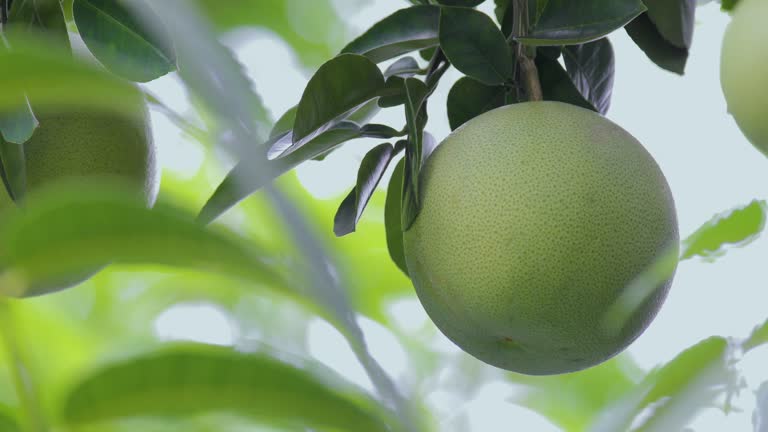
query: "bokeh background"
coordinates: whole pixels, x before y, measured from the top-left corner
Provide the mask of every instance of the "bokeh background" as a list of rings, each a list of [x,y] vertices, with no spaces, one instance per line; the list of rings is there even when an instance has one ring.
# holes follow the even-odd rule
[[[17,308],[17,325],[35,369],[54,389],[42,398],[51,401],[81,373],[101,361],[117,358],[172,340],[188,340],[313,357],[359,385],[372,390],[372,385],[343,337],[331,325],[287,299],[251,286],[200,272],[141,267],[113,266],[78,288],[47,297],[27,300]],[[353,184],[360,159],[378,140],[361,140],[350,143],[321,162],[309,161],[277,181],[308,219],[337,263],[334,272],[350,290],[372,353],[409,396],[428,406],[443,431],[561,431],[556,421],[515,403],[536,388],[573,426],[581,423],[595,402],[611,400],[610,382],[592,386],[589,400],[574,399],[562,380],[513,378],[464,354],[440,334],[426,316],[409,283],[389,259],[384,234],[383,189],[375,195],[356,233],[338,240],[331,235],[335,209]],[[616,52],[616,81],[610,117],[644,143],[666,174],[675,198],[683,237],[717,214],[757,199],[768,199],[768,161],[747,142],[728,114],[719,84],[720,43],[729,18],[714,2],[699,7],[694,44],[684,78],[656,68],[622,31],[610,35]],[[262,121],[270,122],[297,103],[311,72],[372,23],[407,5],[403,0],[269,0],[261,13],[249,15],[223,2],[214,18],[222,30],[222,39],[234,52],[267,108]],[[744,337],[768,316],[768,240],[759,237],[743,248],[732,248],[715,263],[699,258],[681,263],[667,302],[650,328],[623,354],[606,367],[621,369],[629,387],[649,370],[710,335]],[[207,126],[206,118],[174,73],[144,85],[166,108],[152,107],[152,121],[163,172],[161,198],[198,211],[234,162],[194,132]],[[768,378],[768,346],[757,349],[740,363],[745,386],[733,402],[736,410],[727,415],[715,407],[703,411],[691,426],[692,431],[752,431],[751,414],[755,406],[755,389]],[[257,193],[216,221],[270,246],[276,254],[288,251],[285,232],[264,199]],[[450,132],[443,102],[458,73],[451,70],[442,81],[430,105],[428,131],[440,140]],[[240,420],[216,417],[214,430],[270,430]],[[383,110],[375,120],[399,128],[404,122],[402,110]],[[0,400],[13,400],[11,387],[0,387]],[[488,1],[481,8],[493,17],[493,2]],[[151,430],[175,430],[153,423]]]

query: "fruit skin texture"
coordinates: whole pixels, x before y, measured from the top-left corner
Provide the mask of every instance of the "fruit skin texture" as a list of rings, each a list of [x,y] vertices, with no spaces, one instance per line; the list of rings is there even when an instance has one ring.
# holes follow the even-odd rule
[[[152,140],[150,124],[146,109],[142,107],[133,115],[81,110],[35,112],[39,125],[31,139],[24,144],[26,167],[26,190],[28,194],[40,188],[61,180],[83,178],[95,181],[118,180],[141,189],[149,207],[153,204],[157,195],[159,186],[154,144]],[[65,280],[47,281],[28,281],[29,287],[23,296],[36,296],[61,290],[80,283],[95,274],[99,269],[72,276]],[[0,192],[0,212],[15,205],[3,186]]]
[[[768,20],[768,0],[741,0],[734,12],[733,17],[727,28],[723,41],[721,61],[721,84],[728,106],[728,110],[733,116],[743,133],[754,146],[768,157],[768,54],[764,45],[768,38],[768,28],[765,24]]]
[[[656,163],[639,142],[620,127],[591,111],[559,102],[533,102],[507,106],[487,112],[454,131],[428,159],[420,175],[421,210],[412,226],[404,234],[404,246],[407,265],[418,295],[429,316],[447,337],[474,357],[500,368],[533,375],[567,373],[596,365],[619,353],[641,334],[655,316],[667,294],[672,278],[659,285],[619,331],[607,332],[603,315],[626,286],[670,247],[677,253],[679,236],[673,200],[667,182]]]

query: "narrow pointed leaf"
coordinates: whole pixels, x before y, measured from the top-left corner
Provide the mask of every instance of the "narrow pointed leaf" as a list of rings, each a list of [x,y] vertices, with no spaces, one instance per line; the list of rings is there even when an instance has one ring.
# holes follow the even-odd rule
[[[358,172],[356,185],[350,193],[343,201],[334,218],[334,232],[338,237],[354,232],[361,216],[387,168],[393,155],[393,146],[387,142],[374,148],[366,154],[362,161]]]
[[[688,49],[678,47],[669,42],[661,35],[656,27],[649,17],[647,13],[639,16],[625,27],[628,34],[635,43],[647,56],[652,61],[658,66],[669,71],[683,76],[689,54]]]
[[[343,49],[341,53],[356,53],[367,57],[377,63],[399,56],[406,53],[438,45],[438,29],[439,7],[425,5],[401,9],[377,23],[362,35],[353,41]]]
[[[378,96],[385,83],[382,73],[375,64],[363,56],[352,54],[343,54],[322,65],[309,82],[298,105],[293,130],[293,143],[294,147],[300,147],[328,129],[351,111]]]
[[[210,230],[195,222],[192,215],[168,205],[159,203],[152,209],[147,208],[144,198],[134,190],[107,182],[91,183],[76,182],[61,184],[38,191],[29,197],[23,209],[5,213],[0,229],[0,267],[22,281],[66,280],[69,275],[81,273],[111,262],[145,264],[156,264],[212,271],[258,283],[277,289],[287,289],[283,280],[268,263],[269,258],[253,245],[227,232]],[[6,284],[2,288],[14,291],[25,287]]]
[[[717,216],[705,224],[683,242],[683,251],[680,259],[688,259],[696,256],[700,256],[706,259],[713,259],[725,253],[728,245],[739,247],[750,243],[756,239],[765,228],[768,206],[765,202],[756,200],[744,207],[735,209],[724,215]]]
[[[562,51],[567,72],[575,85],[584,98],[602,114],[606,114],[610,106],[614,81],[615,67],[614,51],[610,42],[606,37],[586,44],[565,47]]]
[[[404,231],[409,228],[419,213],[420,203],[418,178],[422,163],[423,151],[422,147],[423,131],[426,121],[423,117],[421,107],[428,93],[428,88],[423,82],[414,78],[407,78],[404,83],[406,92],[406,100],[405,107],[408,130],[408,141],[406,148],[403,199],[402,224]]]
[[[587,100],[583,96],[565,70],[558,61],[542,56],[537,56],[536,63],[538,69],[544,100],[564,102],[596,111],[596,108]]]
[[[112,72],[132,81],[143,82],[150,81],[175,70],[175,51],[157,40],[116,0],[74,0],[73,15],[80,34],[88,48],[99,61]],[[167,40],[167,36],[159,40]]]
[[[405,159],[401,159],[396,166],[389,183],[385,205],[385,224],[387,243],[389,253],[392,260],[402,272],[408,275],[408,271],[404,255],[403,234],[401,216],[404,175]]]
[[[679,48],[689,49],[692,43],[695,24],[696,0],[678,0],[674,1],[662,0],[643,0],[647,8],[647,14],[658,30],[660,35],[671,44]]]
[[[757,347],[768,343],[768,319],[763,324],[755,328],[750,335],[742,344],[742,349],[746,352],[751,350]]]
[[[414,58],[407,56],[399,59],[387,68],[384,74],[385,79],[393,76],[399,76],[404,78],[411,77],[421,70],[420,66]]]
[[[280,426],[305,427],[324,430],[384,432],[388,430],[372,403],[364,396],[335,388],[307,371],[262,354],[247,354],[228,348],[200,345],[188,345],[173,348],[107,365],[84,379],[69,393],[64,406],[64,417],[69,424],[75,425],[147,416],[166,417],[191,416],[208,412],[229,412]]]
[[[515,38],[529,45],[571,45],[585,43],[601,38],[614,31],[624,26],[646,10],[641,0],[593,0],[588,2],[568,0],[551,0],[537,3],[544,8],[539,8],[537,16],[528,34],[524,37]]]
[[[446,7],[441,10],[440,23],[440,45],[446,56],[457,69],[467,75],[488,85],[502,84],[511,79],[514,65],[514,61],[511,49],[500,30],[486,14],[472,9]]]

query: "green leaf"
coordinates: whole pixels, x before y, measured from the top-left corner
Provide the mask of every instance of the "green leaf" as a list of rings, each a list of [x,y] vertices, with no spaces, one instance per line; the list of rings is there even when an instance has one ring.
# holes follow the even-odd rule
[[[410,227],[418,214],[420,209],[419,186],[418,182],[419,174],[423,160],[422,152],[423,134],[426,119],[422,119],[422,105],[428,93],[427,85],[414,77],[405,79],[406,99],[405,109],[408,128],[408,141],[406,147],[403,199],[402,224],[404,232]]]
[[[392,260],[404,274],[408,275],[408,271],[404,254],[402,220],[402,198],[404,175],[405,159],[401,159],[394,170],[388,186],[385,207],[385,224],[387,244],[389,253]]]
[[[446,6],[465,7],[469,8],[477,6],[486,0],[437,0],[438,4]]]
[[[386,170],[392,158],[394,151],[393,145],[385,143],[375,147],[364,156],[358,171],[356,185],[341,204],[334,218],[334,233],[340,237],[355,231],[359,220],[363,212]]]
[[[21,429],[14,415],[12,410],[10,408],[0,404],[0,431],[7,432],[21,432]]]
[[[518,393],[512,398],[512,402],[533,410],[544,416],[566,431],[584,431],[600,412],[635,389],[639,380],[643,373],[628,356],[622,355],[592,368],[574,373],[550,376],[531,376],[509,373],[507,379],[516,384],[524,386],[523,390]]]
[[[45,39],[36,38],[29,34],[15,34],[12,50],[0,46],[0,63],[3,69],[0,79],[0,111],[18,109],[19,101],[27,97],[36,108],[54,107],[70,105],[108,110],[125,110],[129,113],[144,100],[136,87],[108,73],[76,59],[67,53],[62,51],[60,46]]]
[[[724,254],[728,245],[739,247],[749,244],[757,238],[765,227],[768,203],[755,200],[747,206],[735,209],[726,214],[716,216],[683,241],[683,251],[680,259],[687,259],[697,256],[712,260]]]
[[[148,82],[175,70],[175,53],[172,47],[160,42],[168,39],[168,37],[156,38],[146,31],[139,21],[116,0],[74,0],[73,7],[74,19],[83,40],[95,57],[112,72],[132,81]],[[148,4],[143,7],[150,8]]]
[[[663,38],[656,27],[646,13],[639,16],[625,27],[628,34],[638,47],[647,55],[650,60],[663,69],[682,75],[684,74],[685,69],[688,57],[688,49],[677,47]]]
[[[221,411],[234,413],[279,426],[303,427],[349,431],[385,431],[389,430],[372,401],[362,394],[330,384],[330,375],[320,378],[305,370],[263,354],[247,354],[229,348],[201,345],[188,345],[172,348],[106,365],[79,382],[66,398],[63,412],[65,420],[71,425],[118,420],[124,418],[151,416],[172,417],[197,415],[201,413]]]
[[[729,12],[734,10],[737,5],[738,5],[740,0],[722,0],[721,3],[721,8],[723,11],[727,11]]]
[[[641,0],[592,0],[588,2],[567,0],[538,1],[539,7],[537,18],[533,22],[528,34],[524,37],[515,37],[527,45],[572,45],[585,43],[601,38],[614,31],[624,26],[646,10]]]
[[[572,46],[566,46],[562,51],[567,72],[576,87],[586,100],[602,114],[606,114],[610,106],[614,81],[615,67],[614,51],[610,42],[606,37],[586,44]]]
[[[516,101],[516,97],[503,86],[488,86],[469,77],[463,77],[454,84],[449,93],[447,99],[447,110],[450,127],[453,131],[466,122],[484,113],[493,109]]]
[[[768,343],[768,319],[762,325],[758,326],[754,329],[750,335],[742,344],[742,349],[747,352],[755,348]]]
[[[59,44],[56,49],[61,49],[61,44],[65,45],[68,52],[70,48],[68,33],[62,4],[60,0],[16,0],[11,5],[7,30],[10,32],[24,32],[28,31],[37,32],[44,32],[49,42]],[[8,38],[13,42],[13,37]]]
[[[422,70],[416,60],[413,57],[407,56],[399,59],[389,66],[384,73],[384,77],[387,78],[394,76],[398,76],[404,78],[411,77]]]
[[[537,56],[535,60],[538,69],[544,100],[553,101],[557,101],[571,104],[596,111],[596,108],[588,101],[584,97],[565,70],[558,61],[544,56]]]
[[[19,107],[12,111],[0,114],[0,142],[4,141],[9,143],[18,145],[24,143],[31,138],[33,133],[39,124],[25,96]]]
[[[514,24],[514,15],[513,0],[494,0],[495,5],[494,12],[498,22],[500,23],[501,29],[505,37],[508,37],[512,32]]]
[[[440,40],[440,45],[446,56],[457,69],[467,75],[487,85],[503,84],[512,78],[514,63],[514,58],[511,50],[504,36],[499,29],[488,16],[481,12],[466,8],[454,8],[446,7],[441,9],[439,34]]]
[[[384,87],[385,82],[382,73],[375,64],[365,57],[353,54],[343,54],[323,64],[309,82],[298,105],[293,130],[293,143],[295,147],[300,147],[331,127],[338,121],[350,112],[377,96]]]
[[[590,429],[591,432],[611,432],[630,429],[630,425],[640,423],[630,430],[644,432],[682,430],[698,411],[710,405],[716,396],[723,393],[733,378],[733,371],[728,364],[729,349],[727,340],[721,337],[711,337],[686,350],[661,368],[648,375],[632,392],[607,409]],[[647,410],[653,405],[653,410]]]
[[[288,288],[282,277],[276,274],[268,259],[258,248],[231,234],[207,229],[194,221],[192,215],[166,204],[158,203],[154,209],[148,209],[143,196],[134,189],[102,181],[85,183],[81,181],[72,183],[65,182],[30,194],[23,209],[5,213],[0,229],[0,268],[7,270],[5,276],[21,284],[5,283],[3,287],[7,294],[23,294],[26,282],[64,280],[70,275],[82,273],[110,262],[144,264],[155,264],[192,268],[216,272],[265,285],[279,290]]]
[[[650,19],[655,25],[660,35],[667,41],[678,48],[690,49],[693,37],[695,22],[696,0],[678,0],[674,1],[662,0],[643,0],[647,8],[647,14]]]
[[[9,197],[15,202],[19,202],[24,198],[26,191],[26,162],[24,149],[23,145],[6,142],[0,137],[0,172],[4,185]]]
[[[394,58],[406,53],[435,46],[438,44],[438,31],[439,7],[424,5],[426,6],[415,6],[399,10],[375,24],[367,31],[344,48],[341,53],[356,53],[367,57],[377,63]]]

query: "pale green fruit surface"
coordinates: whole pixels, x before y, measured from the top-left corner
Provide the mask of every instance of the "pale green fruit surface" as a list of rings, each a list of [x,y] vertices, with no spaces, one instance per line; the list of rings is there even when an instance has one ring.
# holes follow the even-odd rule
[[[157,195],[159,183],[155,157],[155,148],[152,141],[149,121],[146,110],[142,109],[134,116],[105,112],[75,111],[47,112],[35,112],[39,125],[30,140],[24,144],[26,167],[26,192],[29,193],[60,180],[83,178],[96,182],[113,179],[130,184],[143,191],[148,205],[152,205]],[[74,275],[65,280],[49,281],[30,281],[24,296],[34,296],[56,291],[78,284],[89,277],[98,270]],[[14,204],[4,187],[0,192],[0,211]]]
[[[768,0],[741,0],[738,5],[728,26],[723,41],[721,61],[721,84],[728,106],[728,110],[733,116],[743,133],[756,148],[768,156],[768,49],[766,45],[768,35]]]
[[[557,374],[583,369],[607,360],[627,347],[651,322],[665,298],[672,279],[662,282],[619,330],[606,332],[604,314],[631,281],[672,247],[676,253],[679,243],[676,215],[669,187],[659,167],[639,142],[619,126],[591,111],[559,102],[537,102],[512,105],[490,111],[470,121],[450,135],[428,159],[420,176],[422,208],[413,225],[403,234],[407,267],[424,308],[440,330],[466,352],[494,366],[527,374]]]

